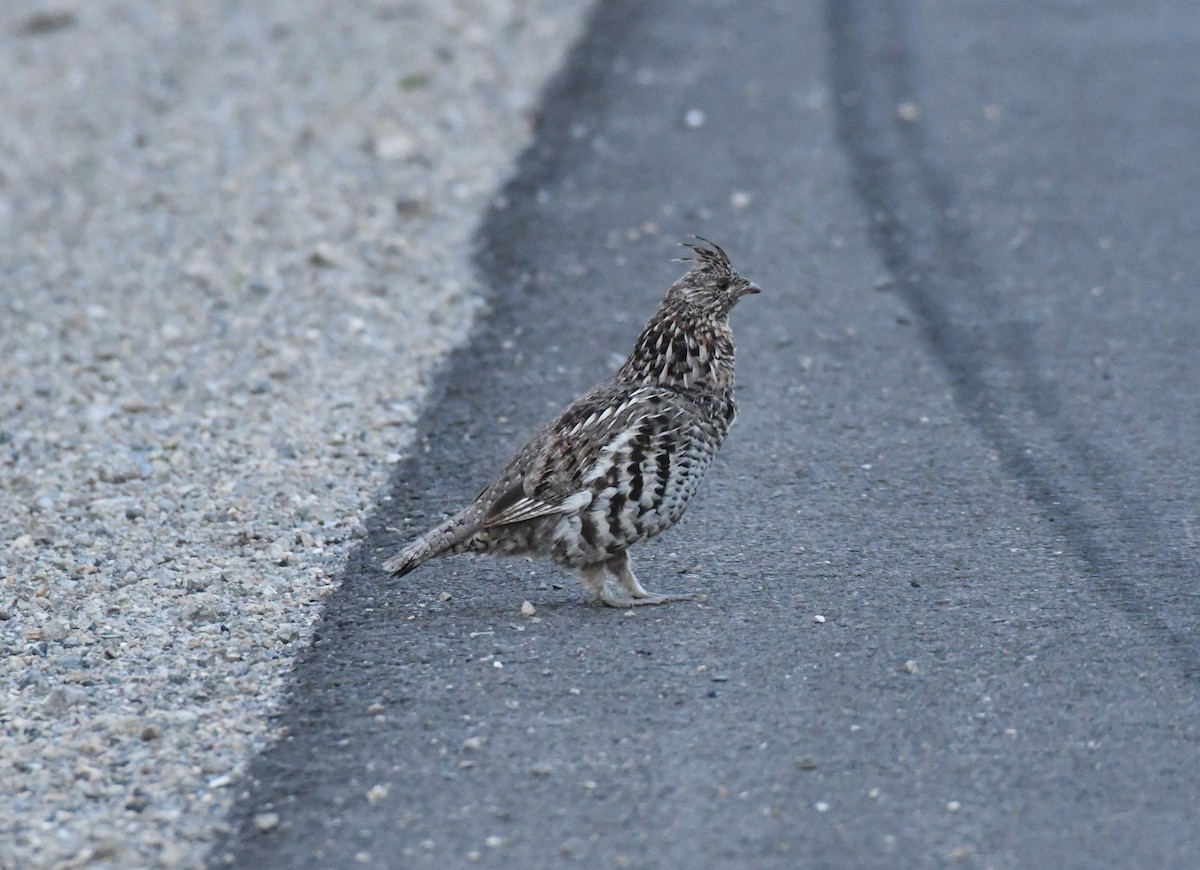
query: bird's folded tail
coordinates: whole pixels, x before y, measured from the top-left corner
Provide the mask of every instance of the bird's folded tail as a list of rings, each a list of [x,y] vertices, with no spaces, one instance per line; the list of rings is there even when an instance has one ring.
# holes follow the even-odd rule
[[[461,514],[450,518],[408,545],[399,553],[385,561],[382,566],[383,570],[394,577],[402,576],[412,571],[431,558],[450,552],[459,552],[455,548],[479,531],[480,525],[466,520]]]

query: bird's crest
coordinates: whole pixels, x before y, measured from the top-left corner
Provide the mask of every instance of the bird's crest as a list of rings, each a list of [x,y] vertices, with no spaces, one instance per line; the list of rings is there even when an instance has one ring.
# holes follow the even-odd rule
[[[715,278],[729,280],[734,274],[731,263],[727,255],[720,246],[702,237],[692,236],[701,244],[685,243],[679,245],[692,251],[695,256],[679,258],[678,262],[693,262],[692,270],[706,273]]]

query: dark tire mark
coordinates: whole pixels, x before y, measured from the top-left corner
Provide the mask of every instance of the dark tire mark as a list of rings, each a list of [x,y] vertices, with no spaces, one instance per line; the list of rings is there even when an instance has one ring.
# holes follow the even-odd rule
[[[1019,481],[1074,554],[1084,562],[1096,588],[1152,635],[1161,639],[1190,681],[1200,679],[1197,610],[1200,593],[1194,569],[1170,543],[1155,505],[1132,493],[1130,470],[1095,443],[1066,415],[1057,386],[1043,375],[1032,326],[1010,313],[973,242],[953,179],[942,169],[919,121],[898,118],[897,107],[910,100],[918,106],[917,66],[909,35],[912,12],[908,2],[874,3],[867,0],[829,0],[827,12],[839,139],[852,171],[852,181],[871,223],[871,238],[903,299],[919,322],[925,339],[951,380],[956,402],[998,452],[1007,473]]]

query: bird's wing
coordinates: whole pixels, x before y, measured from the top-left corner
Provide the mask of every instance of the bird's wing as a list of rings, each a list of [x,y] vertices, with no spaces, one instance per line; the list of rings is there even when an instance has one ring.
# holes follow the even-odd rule
[[[570,497],[561,500],[549,501],[526,495],[526,484],[524,480],[519,480],[501,494],[490,506],[482,521],[482,527],[492,527],[508,525],[558,513],[568,513],[586,504],[586,500],[581,501],[577,492],[574,498]]]
[[[529,445],[507,470],[507,482],[498,488],[482,518],[484,528],[506,525],[557,514],[570,513],[587,507],[614,465],[625,466],[631,457],[671,441],[670,434],[678,429],[687,413],[664,401],[650,400],[662,391],[652,387],[641,387],[631,392],[603,385],[569,407]]]
[[[597,493],[612,487],[619,490],[640,489],[647,475],[651,475],[663,486],[682,455],[689,450],[692,438],[689,430],[695,418],[692,413],[673,402],[654,404],[645,402],[632,409],[620,426],[614,430],[581,470],[581,483],[584,488]]]
[[[648,459],[653,462],[660,455],[666,458],[684,447],[688,439],[683,433],[694,417],[671,394],[654,387],[642,387],[622,396],[605,410],[589,415],[569,431],[570,440],[574,442],[576,462],[566,475],[570,489],[596,493],[610,486],[629,484],[629,478]]]

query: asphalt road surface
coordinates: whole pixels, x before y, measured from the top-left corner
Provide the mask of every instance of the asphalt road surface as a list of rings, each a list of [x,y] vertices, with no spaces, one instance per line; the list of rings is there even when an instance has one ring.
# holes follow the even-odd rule
[[[1200,77],[1200,19],[1186,2],[989,3],[976,0],[746,4],[604,3],[546,100],[536,142],[482,230],[479,265],[493,287],[492,311],[448,368],[421,435],[298,672],[281,742],[254,764],[229,842],[213,858],[241,867],[424,866],[563,867],[1200,867],[1200,402]],[[743,415],[683,524],[639,553],[639,576],[654,591],[701,591],[706,599],[627,614],[586,604],[580,585],[549,565],[456,558],[389,582],[376,567],[385,554],[473,496],[536,425],[614,366],[680,269],[672,245],[693,231],[718,241],[764,290],[734,311]]]

